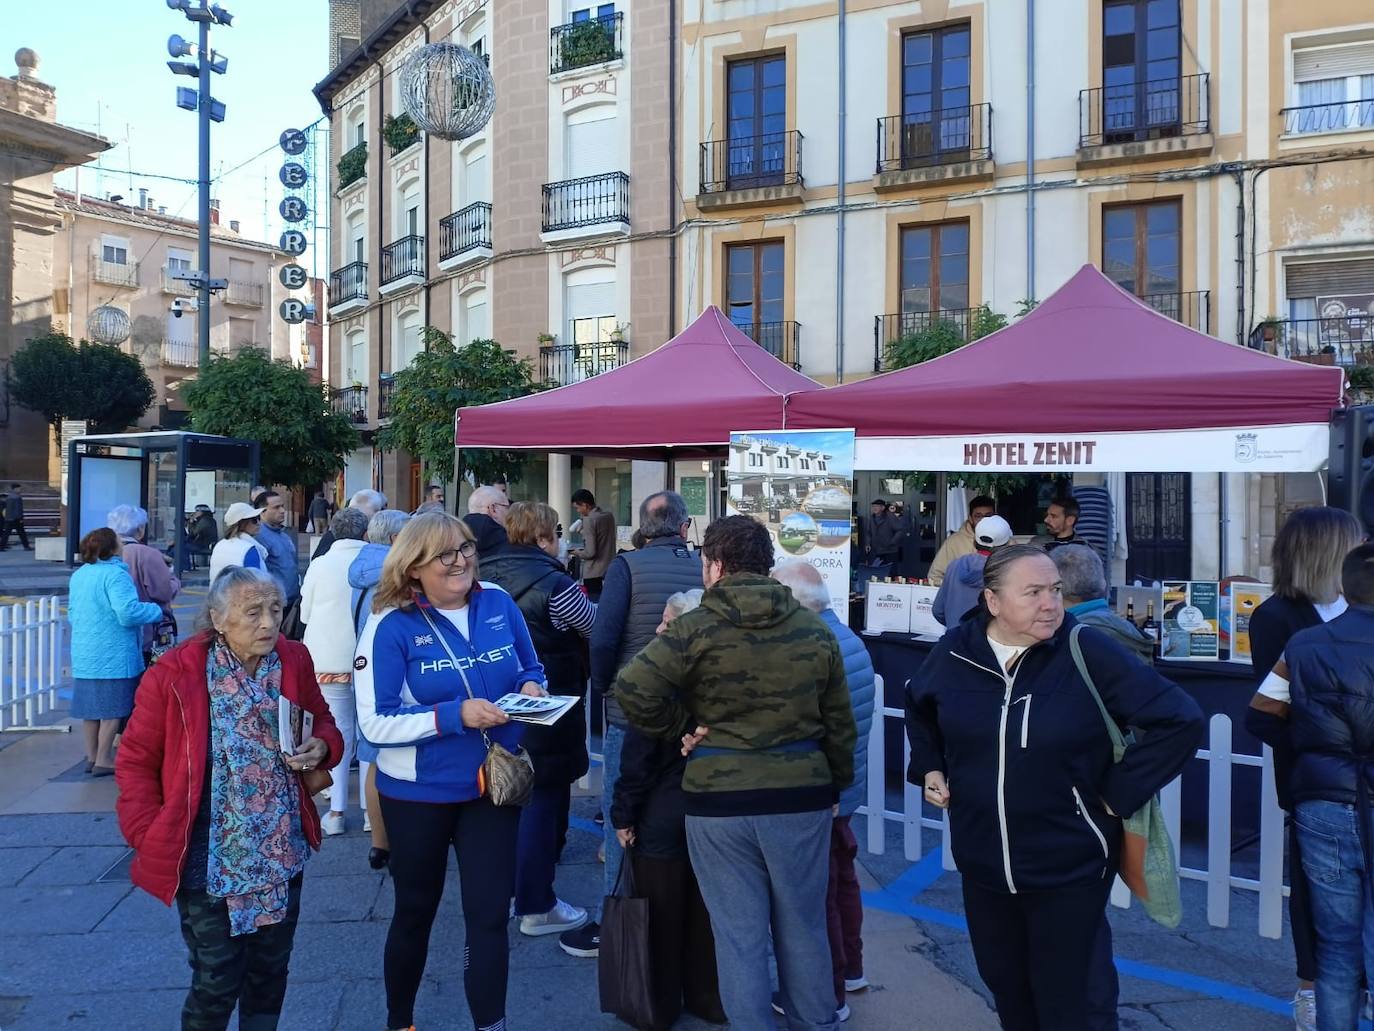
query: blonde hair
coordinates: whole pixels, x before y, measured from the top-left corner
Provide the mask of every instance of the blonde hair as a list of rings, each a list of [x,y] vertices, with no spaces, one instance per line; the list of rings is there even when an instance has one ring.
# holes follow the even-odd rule
[[[1348,553],[1362,542],[1365,533],[1357,518],[1344,510],[1323,506],[1312,506],[1293,511],[1275,538],[1272,555],[1274,593],[1287,599],[1318,604],[1331,604],[1340,595],[1342,563]]]
[[[396,536],[384,561],[380,579],[373,598],[372,609],[375,614],[391,608],[410,609],[414,604],[414,594],[419,582],[410,575],[410,571],[433,560],[443,552],[455,547],[455,537],[459,544],[475,540],[472,532],[463,521],[447,513],[433,512],[412,517]],[[475,584],[477,576],[477,560],[475,556],[468,561]]]
[[[511,544],[536,546],[540,537],[555,540],[557,535],[558,515],[555,509],[545,503],[521,501],[511,504],[506,516],[505,529]]]

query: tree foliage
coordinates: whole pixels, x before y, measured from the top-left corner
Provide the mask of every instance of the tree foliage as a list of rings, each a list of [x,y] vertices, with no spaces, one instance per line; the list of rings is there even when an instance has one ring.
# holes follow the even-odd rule
[[[98,432],[117,432],[137,422],[155,400],[155,388],[137,358],[115,346],[83,341],[76,345],[65,333],[51,333],[31,339],[11,358],[9,391],[16,403],[40,413],[53,429],[55,447],[60,447],[60,424],[64,419],[85,420]]]
[[[456,470],[453,428],[454,412],[461,407],[507,400],[545,389],[547,385],[535,379],[531,361],[508,353],[493,339],[475,340],[463,347],[455,347],[449,334],[433,327],[425,327],[423,335],[425,349],[408,368],[396,373],[391,401],[392,422],[378,433],[378,446],[384,450],[405,450],[422,459],[429,474],[445,482],[470,475],[479,483],[489,483],[503,476],[509,482],[518,482],[528,460],[526,453],[480,449],[461,449]]]
[[[261,447],[261,482],[311,489],[343,470],[347,454],[359,445],[359,436],[345,414],[332,412],[325,387],[311,382],[307,373],[284,360],[273,361],[263,349],[245,348],[231,357],[215,357],[200,375],[181,389],[191,415],[191,425],[196,431],[257,440]]]
[[[885,363],[888,371],[916,365],[948,353],[1007,326],[1008,321],[1005,315],[992,311],[988,305],[982,305],[966,314],[966,325],[936,313],[926,326],[889,343]]]

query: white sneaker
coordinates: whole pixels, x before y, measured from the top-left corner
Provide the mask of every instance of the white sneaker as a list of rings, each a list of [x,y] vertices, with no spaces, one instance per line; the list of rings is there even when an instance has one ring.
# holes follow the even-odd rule
[[[1313,989],[1299,989],[1295,994],[1293,1000],[1293,1010],[1294,1022],[1296,1031],[1317,1031],[1315,994]]]
[[[321,820],[323,834],[333,836],[344,834],[346,830],[346,821],[343,813],[331,810]]]
[[[836,1011],[836,1018],[841,1022],[846,1022],[850,1019],[851,1013],[850,1006],[846,1003]]]
[[[365,832],[371,832],[370,815],[364,812],[362,830]]]
[[[845,991],[850,993],[860,991],[869,987],[870,983],[865,975],[861,974],[856,978],[846,978],[844,983]]]
[[[557,898],[554,907],[546,913],[521,916],[519,928],[520,932],[528,936],[538,936],[565,932],[582,927],[587,922],[588,914],[586,910],[569,904]]]

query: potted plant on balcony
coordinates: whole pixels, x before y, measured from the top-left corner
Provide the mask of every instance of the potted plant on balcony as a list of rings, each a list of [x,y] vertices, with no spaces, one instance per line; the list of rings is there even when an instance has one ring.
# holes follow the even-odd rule
[[[629,329],[630,323],[617,323],[610,333],[610,341],[617,344],[623,343],[625,332]]]
[[[579,68],[612,60],[615,56],[614,35],[614,23],[591,19],[574,24],[563,36],[560,51],[562,69]]]
[[[383,127],[383,136],[391,150],[393,155],[400,153],[418,141],[420,133],[419,127],[414,121],[409,114],[403,113],[398,116],[387,115],[384,120]]]
[[[554,342],[555,338],[552,334],[545,332],[538,334],[537,338],[541,347],[546,346],[551,346]]]
[[[1261,322],[1260,327],[1262,340],[1267,343],[1271,343],[1275,341],[1279,334],[1279,325],[1283,320],[1281,316],[1277,315],[1268,315]]]
[[[337,168],[340,189],[348,186],[364,177],[366,173],[367,155],[367,147],[364,141],[343,154],[338,161]]]

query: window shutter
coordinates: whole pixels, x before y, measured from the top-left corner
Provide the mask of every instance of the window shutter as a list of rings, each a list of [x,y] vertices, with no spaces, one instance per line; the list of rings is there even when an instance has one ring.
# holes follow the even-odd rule
[[[1293,57],[1295,82],[1337,78],[1374,73],[1374,40],[1356,43],[1295,49]]]
[[[1366,258],[1296,264],[1288,265],[1285,270],[1287,296],[1291,299],[1324,296],[1374,293],[1374,259]]]
[[[617,171],[616,122],[615,117],[604,117],[593,121],[570,122],[567,127],[566,177],[571,180]]]

